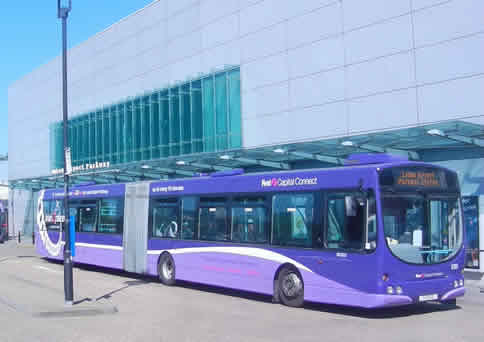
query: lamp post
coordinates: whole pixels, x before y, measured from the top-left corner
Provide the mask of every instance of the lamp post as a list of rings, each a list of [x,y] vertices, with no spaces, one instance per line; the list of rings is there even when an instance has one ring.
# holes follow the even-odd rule
[[[65,301],[66,305],[73,305],[73,272],[71,250],[71,241],[69,225],[69,208],[68,204],[69,182],[69,175],[71,171],[70,158],[70,150],[68,146],[68,119],[67,88],[67,38],[66,25],[68,15],[71,9],[71,0],[57,0],[58,10],[58,16],[62,21],[62,83],[63,95],[62,99],[63,107],[63,134],[64,156],[64,228],[65,234],[64,257],[64,285]]]

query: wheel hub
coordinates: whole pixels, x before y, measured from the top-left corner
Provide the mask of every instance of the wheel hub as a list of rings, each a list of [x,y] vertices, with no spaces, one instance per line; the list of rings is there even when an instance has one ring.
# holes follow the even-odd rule
[[[282,288],[283,292],[286,297],[294,297],[298,295],[302,289],[302,282],[298,275],[294,273],[288,273],[284,278],[282,284]]]
[[[168,261],[164,263],[162,268],[163,274],[166,279],[171,279],[173,276],[173,266],[171,261]]]

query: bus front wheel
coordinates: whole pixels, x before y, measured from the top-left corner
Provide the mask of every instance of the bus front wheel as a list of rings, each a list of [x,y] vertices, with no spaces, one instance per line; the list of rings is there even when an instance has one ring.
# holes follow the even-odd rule
[[[287,306],[294,307],[301,307],[304,302],[304,284],[301,276],[295,267],[285,266],[279,273],[278,280],[278,292],[279,298],[282,303]]]
[[[169,253],[163,253],[160,258],[158,264],[158,275],[161,282],[165,285],[170,285],[170,286],[175,284],[175,272],[176,270],[174,261],[172,257]]]

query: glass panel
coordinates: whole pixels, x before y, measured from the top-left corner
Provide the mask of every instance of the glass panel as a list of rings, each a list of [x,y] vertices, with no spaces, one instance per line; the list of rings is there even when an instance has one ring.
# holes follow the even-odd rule
[[[99,218],[100,222],[98,228],[98,232],[103,233],[108,233],[123,234],[123,221],[124,201],[121,199],[102,199],[100,202],[100,207]]]
[[[137,161],[141,160],[141,131],[142,127],[141,122],[141,100],[138,98],[134,100],[133,109],[133,128],[134,144],[133,149],[134,153],[133,156],[135,161]]]
[[[154,93],[156,94],[151,95],[150,101],[151,107],[151,151],[152,159],[156,159],[160,157],[160,125],[159,104],[158,93]]]
[[[196,235],[196,219],[197,201],[197,197],[186,197],[182,199],[182,224],[181,239],[195,239]]]
[[[202,84],[203,86],[202,91],[203,131],[203,150],[206,152],[211,152],[215,151],[215,125],[214,118],[215,114],[214,105],[214,86],[212,77],[208,77],[203,79]]]
[[[384,230],[387,244],[394,255],[407,262],[421,264],[437,263],[448,259],[455,255],[462,245],[462,234],[459,201],[455,198],[448,198],[427,200],[421,195],[385,195],[383,199]]]
[[[180,122],[179,93],[178,88],[172,88],[169,93],[170,103],[170,155],[180,155]]]
[[[125,162],[131,162],[133,159],[133,109],[133,105],[132,101],[129,101],[126,105],[125,128],[125,132],[126,144],[125,142],[126,148],[126,155]]]
[[[160,131],[161,137],[161,157],[169,157],[170,128],[169,104],[168,92],[165,91],[160,94],[160,99],[161,107],[160,105],[161,125]]]
[[[119,104],[118,107],[118,134],[119,158],[119,162],[124,164],[126,156],[126,152],[125,139],[126,139],[125,132],[125,104]]]
[[[191,118],[190,95],[190,85],[186,84],[180,88],[180,98],[181,130],[182,138],[181,136],[182,144],[182,154],[187,154],[191,153]]]
[[[466,239],[466,267],[473,268],[479,268],[480,265],[479,260],[479,205],[477,196],[466,196],[462,198],[462,203],[464,218],[464,223]]]
[[[225,198],[200,198],[199,221],[200,240],[224,241],[228,241],[230,237],[230,231],[227,219],[227,211],[225,207]]]
[[[145,96],[142,100],[142,135],[141,133],[142,141],[142,160],[147,160],[151,159],[150,147],[151,135],[151,131],[150,126],[151,128],[150,107],[150,100],[149,96]]]
[[[247,206],[243,207],[236,207],[232,208],[232,241],[238,242],[259,243],[266,243],[268,240],[268,232],[269,234],[267,215],[267,209],[263,207],[258,207]]]
[[[364,201],[357,200],[358,193],[346,192],[342,193],[333,193],[328,196],[327,216],[328,224],[326,239],[326,248],[362,250],[364,246],[366,206]]]
[[[111,136],[110,117],[109,108],[105,108],[103,111],[103,140],[104,144],[103,149],[103,157],[102,162],[106,161],[110,161],[111,151],[111,146],[110,141],[111,143],[110,134]]]
[[[202,106],[202,102],[201,81],[196,81],[191,83],[191,97],[192,119],[192,137],[193,147],[192,145],[193,152],[203,152],[203,129]]]
[[[152,201],[151,220],[152,223],[151,228],[151,237],[170,238],[176,238],[178,235],[178,222],[179,210],[177,200],[173,199],[174,200],[156,200]]]
[[[240,70],[239,69],[228,72],[229,84],[229,121],[230,125],[229,132],[229,148],[239,148],[242,146],[241,123],[241,115],[240,82]]]
[[[62,222],[64,221],[64,210],[63,201],[59,200],[55,201],[52,200],[48,201],[43,201],[44,215],[45,220],[46,224],[46,228],[49,230],[60,230]]]
[[[95,128],[96,132],[95,134],[96,148],[96,152],[94,157],[94,161],[101,161],[104,159],[103,148],[103,120],[102,111],[97,111],[96,113]]]
[[[215,85],[216,125],[216,149],[218,151],[227,149],[228,144],[227,143],[227,115],[228,117],[227,108],[228,101],[227,94],[227,86],[226,73],[223,73],[215,76]]]
[[[87,163],[95,161],[96,155],[96,114],[93,112],[83,117],[84,124],[87,128],[83,137],[83,144],[85,144],[85,151],[84,149],[85,154],[83,158],[83,163]]]
[[[97,206],[96,201],[83,201],[79,209],[79,228],[81,232],[96,232],[97,216]]]
[[[278,194],[273,196],[273,231],[272,244],[281,245],[308,247],[312,247],[312,231],[314,211],[314,194]]]
[[[114,106],[110,108],[110,139],[111,153],[110,162],[114,164],[117,163],[118,157],[118,147],[117,143],[118,141],[117,137],[118,131],[117,132],[118,119],[118,115],[117,108],[118,107]]]

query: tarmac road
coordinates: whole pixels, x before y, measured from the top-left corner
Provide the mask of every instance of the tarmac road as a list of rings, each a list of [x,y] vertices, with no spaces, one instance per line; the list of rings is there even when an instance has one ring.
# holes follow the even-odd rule
[[[308,303],[301,309],[290,308],[277,304],[272,304],[268,297],[217,288],[184,283],[172,288],[159,284],[155,278],[141,277],[120,272],[110,272],[88,267],[74,268],[76,305],[67,308],[63,304],[63,266],[37,257],[31,245],[19,245],[12,241],[0,246],[0,341],[166,341],[389,341],[484,341],[484,293],[480,293],[477,282],[468,282],[467,295],[458,301],[458,307],[432,303],[400,308],[371,311]]]

